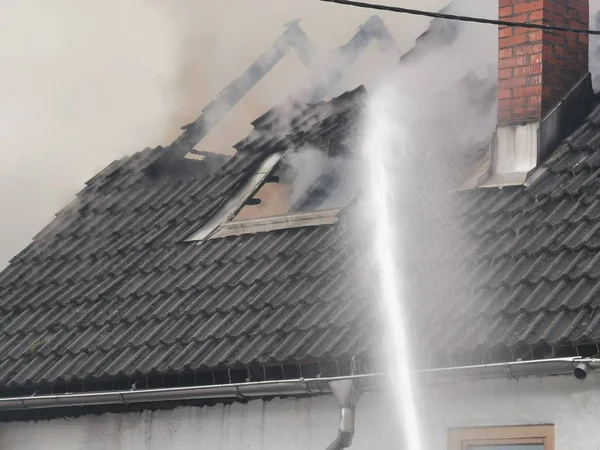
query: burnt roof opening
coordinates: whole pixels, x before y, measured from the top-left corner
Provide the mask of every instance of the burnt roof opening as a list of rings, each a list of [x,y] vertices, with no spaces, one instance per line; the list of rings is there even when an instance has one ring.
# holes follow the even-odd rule
[[[297,213],[304,213],[343,208],[354,198],[358,189],[357,163],[349,154],[340,152],[330,153],[314,147],[307,147],[287,152],[264,180],[256,188],[254,194],[247,198],[243,206],[232,220],[236,221],[262,218]]]
[[[218,171],[230,158],[229,156],[208,152],[194,150],[185,157],[181,157],[170,151],[165,152],[160,158],[148,167],[144,172],[151,182],[171,181],[186,181],[207,179]]]

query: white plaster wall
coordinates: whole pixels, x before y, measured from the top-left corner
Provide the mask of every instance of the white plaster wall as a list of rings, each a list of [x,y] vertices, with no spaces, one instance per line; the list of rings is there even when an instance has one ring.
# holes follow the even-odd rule
[[[209,407],[180,407],[173,410],[124,414],[105,414],[101,416],[85,416],[74,419],[0,424],[0,450],[40,450],[127,450],[208,449],[212,450],[271,449],[301,450],[324,449],[336,436],[340,410],[332,397],[319,397],[308,399],[277,399],[267,402],[257,400],[244,404],[220,405]],[[366,396],[363,403],[364,407],[358,414],[362,429],[372,434],[379,430],[377,441],[384,445],[390,443],[389,424],[374,422],[370,416],[373,410],[379,410],[377,396]],[[370,449],[369,440],[363,440],[362,446],[357,448]]]
[[[427,448],[436,450],[445,448],[448,427],[551,424],[555,425],[556,450],[600,450],[600,377],[591,375],[583,382],[571,376],[532,378],[517,380],[502,379],[470,382],[430,388],[427,394],[426,406],[421,416],[426,416],[427,433],[430,443]]]
[[[277,399],[269,402],[253,401],[246,404],[221,405],[210,407],[181,407],[174,410],[124,414],[111,414],[38,422],[0,423],[0,450],[106,450],[110,449],[137,450],[187,449],[234,450],[250,449],[273,450],[324,450],[335,436],[338,422],[338,407],[330,396],[308,399]],[[426,450],[445,450],[448,427],[538,424],[555,424],[557,450],[600,450],[600,436],[597,426],[600,421],[600,379],[590,376],[584,383],[571,377],[550,377],[524,380],[493,380],[429,387],[421,404]],[[357,411],[357,429],[352,450],[398,449],[398,426],[395,413],[383,394],[366,393],[361,399]]]

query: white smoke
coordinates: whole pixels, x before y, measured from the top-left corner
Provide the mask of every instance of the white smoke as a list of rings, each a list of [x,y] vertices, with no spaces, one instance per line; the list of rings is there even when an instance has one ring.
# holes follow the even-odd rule
[[[309,1],[233,0],[226,2],[178,0],[163,2],[156,0],[111,0],[93,3],[76,0],[29,0],[3,0],[0,4],[0,57],[3,63],[0,73],[0,140],[2,155],[0,174],[0,268],[22,248],[81,188],[84,182],[115,159],[158,144],[168,144],[180,134],[179,127],[196,119],[202,108],[212,100],[220,90],[237,77],[283,32],[285,23],[297,18],[311,40],[325,53],[346,42],[372,12]],[[304,79],[293,53],[255,92],[242,108],[239,116],[245,124],[285,98]],[[400,44],[405,46],[426,26],[427,20],[414,20],[390,14],[384,20]],[[228,133],[240,124],[230,122],[218,131]],[[437,9],[445,0],[429,0],[427,7]],[[209,150],[222,150],[218,138]],[[422,4],[422,0],[410,0],[413,5]]]
[[[436,27],[445,27],[440,34],[447,37],[447,41],[430,38],[422,40],[422,46],[409,57],[376,88],[367,107],[367,116],[371,118],[365,125],[362,156],[369,158],[369,153],[378,151],[379,157],[384,161],[388,185],[381,190],[391,192],[388,215],[397,240],[398,277],[402,280],[399,295],[408,316],[422,319],[406,324],[414,332],[414,325],[426,323],[431,306],[441,299],[448,298],[452,280],[450,270],[455,262],[453,253],[459,224],[454,219],[455,204],[449,201],[448,193],[471,167],[472,155],[485,146],[496,125],[495,89],[496,81],[497,28],[481,24],[459,24],[458,36],[452,22],[438,22]],[[359,248],[372,247],[370,230],[379,219],[367,204],[358,209],[356,228]],[[465,0],[453,5],[452,13],[492,18],[497,6],[475,0]],[[379,139],[370,127],[379,127],[387,134]],[[372,122],[374,117],[386,117],[386,126]],[[377,279],[377,273],[365,273],[366,279]],[[432,350],[414,347],[415,352]],[[363,161],[364,167],[371,167],[370,161]],[[385,149],[368,147],[385,145]],[[372,298],[380,293],[370,292]],[[431,327],[441,327],[435,322]]]
[[[0,169],[0,207],[2,214],[0,225],[0,267],[30,241],[32,236],[48,222],[58,210],[70,201],[86,180],[115,159],[161,142],[165,134],[165,123],[171,108],[164,95],[172,77],[177,34],[172,23],[165,21],[161,9],[143,0],[120,1],[116,0],[94,3],[69,0],[23,2],[16,0],[7,0],[0,3],[0,57],[2,64],[0,75],[0,138],[2,157]]]
[[[365,10],[309,1],[232,0],[228,3],[181,0],[166,3],[155,0],[106,1],[92,4],[75,0],[32,1],[4,0],[0,5],[0,56],[4,64],[0,76],[0,139],[3,165],[0,169],[0,207],[3,219],[0,224],[0,266],[21,249],[82,186],[83,182],[115,159],[148,146],[168,143],[180,133],[179,126],[193,121],[202,109],[221,89],[238,76],[282,33],[284,24],[296,18],[302,18],[301,26],[317,49],[317,61],[325,61],[334,49],[348,40],[373,12]],[[423,85],[450,85],[467,71],[453,69],[451,64],[478,61],[476,72],[483,77],[487,66],[496,63],[495,31],[490,34],[492,44],[481,45],[481,33],[468,31],[459,38],[467,43],[463,46],[455,44],[453,52],[439,50],[412,67],[413,80],[423,77]],[[293,52],[282,70],[260,85],[239,116],[247,123],[291,93],[307,79]],[[380,74],[391,70],[392,60],[380,60],[373,42],[364,58],[359,60],[330,94],[334,96],[363,82],[372,90],[381,82]],[[381,16],[400,48],[405,50],[412,47],[414,38],[427,27],[430,19],[390,13]],[[486,16],[496,16],[496,3],[471,0],[463,10]],[[445,5],[447,0],[406,0],[405,6],[436,10]],[[593,13],[599,10],[600,0],[591,0]],[[229,122],[216,132],[227,133],[233,125]],[[600,73],[596,58],[590,62],[594,72]],[[221,150],[218,138],[209,150]]]

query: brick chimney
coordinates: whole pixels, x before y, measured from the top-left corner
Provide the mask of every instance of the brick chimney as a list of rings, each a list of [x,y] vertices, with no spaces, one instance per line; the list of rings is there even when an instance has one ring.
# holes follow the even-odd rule
[[[591,103],[591,83],[588,71],[589,36],[579,33],[551,31],[514,27],[499,27],[499,42],[498,127],[491,148],[491,174],[506,178],[506,184],[523,184],[526,174],[541,163],[573,129],[576,122]],[[499,20],[561,26],[582,29],[589,29],[589,0],[499,0]]]
[[[588,71],[588,35],[573,33],[521,28],[499,27],[499,66],[498,119],[501,124],[538,120],[556,104]],[[499,20],[540,24],[549,24],[581,29],[589,29],[589,0],[499,0]]]

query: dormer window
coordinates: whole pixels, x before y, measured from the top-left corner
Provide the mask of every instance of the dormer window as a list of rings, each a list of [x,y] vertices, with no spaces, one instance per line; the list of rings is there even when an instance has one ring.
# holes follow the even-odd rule
[[[188,240],[202,241],[207,239],[279,229],[321,225],[336,222],[341,209],[355,197],[358,187],[358,176],[355,163],[347,154],[338,154],[334,156],[315,148],[301,148],[303,149],[272,154],[266,158],[258,169],[216,215]]]

